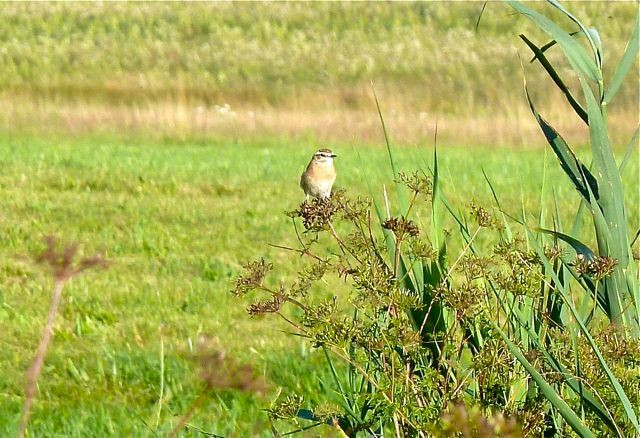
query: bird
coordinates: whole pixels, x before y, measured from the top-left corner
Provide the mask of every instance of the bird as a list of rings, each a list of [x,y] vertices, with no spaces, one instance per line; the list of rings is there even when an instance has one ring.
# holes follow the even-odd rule
[[[312,157],[306,169],[302,174],[300,180],[300,187],[304,190],[307,201],[310,196],[317,199],[325,199],[330,197],[332,188],[336,178],[336,171],[334,165],[334,159],[336,156],[330,149],[319,149]]]

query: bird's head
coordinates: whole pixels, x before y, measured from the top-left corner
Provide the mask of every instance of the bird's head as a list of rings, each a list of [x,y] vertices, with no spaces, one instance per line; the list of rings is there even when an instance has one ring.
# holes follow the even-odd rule
[[[329,164],[333,162],[333,159],[337,156],[329,149],[320,149],[314,154],[313,159],[313,161],[319,164]]]

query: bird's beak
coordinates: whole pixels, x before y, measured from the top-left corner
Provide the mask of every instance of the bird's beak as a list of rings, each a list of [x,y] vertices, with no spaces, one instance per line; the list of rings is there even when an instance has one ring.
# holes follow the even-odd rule
[[[333,158],[337,157],[337,155],[333,154],[330,156]]]

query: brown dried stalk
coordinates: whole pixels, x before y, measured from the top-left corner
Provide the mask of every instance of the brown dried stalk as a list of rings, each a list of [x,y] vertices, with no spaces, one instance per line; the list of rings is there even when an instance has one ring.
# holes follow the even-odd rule
[[[35,397],[37,382],[43,366],[46,354],[53,332],[55,318],[66,282],[83,271],[95,267],[106,267],[109,263],[99,255],[81,259],[77,265],[72,264],[78,250],[78,245],[70,245],[58,251],[56,238],[49,237],[46,239],[47,249],[36,258],[37,263],[46,263],[51,268],[54,279],[54,284],[48,317],[37,352],[32,364],[27,373],[27,381],[25,389],[25,398],[18,431],[18,438],[24,437],[30,416],[31,407]]]
[[[207,351],[212,348],[213,340],[202,337],[199,341],[198,359],[201,367],[200,376],[204,383],[204,387],[202,391],[187,411],[181,418],[178,423],[168,435],[167,438],[174,438],[185,427],[193,415],[201,406],[210,392],[218,390],[235,390],[260,394],[266,390],[266,383],[263,378],[256,373],[251,365],[239,363],[227,356],[225,352],[217,350]]]

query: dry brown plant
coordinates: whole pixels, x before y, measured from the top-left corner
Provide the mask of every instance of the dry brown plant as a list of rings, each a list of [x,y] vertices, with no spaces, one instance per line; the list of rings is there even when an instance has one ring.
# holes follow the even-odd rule
[[[36,262],[48,265],[54,279],[54,283],[48,316],[35,357],[27,373],[27,381],[25,389],[25,398],[18,430],[18,437],[23,438],[28,425],[31,409],[35,398],[37,383],[54,330],[55,319],[65,284],[73,277],[91,268],[105,268],[109,263],[99,254],[84,258],[80,258],[77,262],[78,245],[72,244],[58,249],[58,241],[53,237],[46,237],[46,249],[36,257]]]

